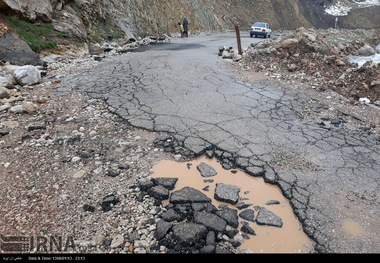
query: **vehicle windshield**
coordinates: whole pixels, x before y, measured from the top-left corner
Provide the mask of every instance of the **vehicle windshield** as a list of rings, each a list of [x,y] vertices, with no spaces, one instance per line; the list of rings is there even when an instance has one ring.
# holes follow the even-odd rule
[[[255,22],[254,27],[266,27],[265,24],[266,23],[256,23]]]

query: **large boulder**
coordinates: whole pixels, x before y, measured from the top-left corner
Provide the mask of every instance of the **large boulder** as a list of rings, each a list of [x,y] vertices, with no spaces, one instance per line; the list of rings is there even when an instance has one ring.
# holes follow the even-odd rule
[[[13,13],[21,15],[29,20],[33,20],[40,19],[46,22],[50,22],[52,17],[53,8],[52,7],[52,3],[61,2],[56,0],[37,0],[39,1],[31,0],[0,0],[0,8],[7,10],[7,13]]]
[[[41,82],[41,74],[39,70],[35,67],[31,65],[27,65],[18,68],[14,71],[13,76],[16,81],[22,86],[29,85],[29,86],[37,84]]]
[[[72,37],[74,37],[80,39],[86,39],[87,37],[87,32],[82,20],[78,15],[74,9],[69,5],[65,5],[62,10],[58,11],[59,10],[55,11],[54,16],[52,20],[52,25],[54,29],[60,32],[67,33]]]
[[[3,37],[0,38],[0,61],[7,61],[14,65],[20,65],[18,66],[29,65],[37,65],[41,64],[39,56],[30,48],[26,42],[19,38],[15,35],[10,33],[6,33]]]

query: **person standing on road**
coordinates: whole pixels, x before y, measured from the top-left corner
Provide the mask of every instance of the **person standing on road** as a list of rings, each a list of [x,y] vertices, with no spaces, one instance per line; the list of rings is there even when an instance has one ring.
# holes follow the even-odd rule
[[[181,38],[184,37],[184,28],[182,24],[180,23],[178,23],[179,29],[180,27]]]
[[[187,37],[188,37],[189,22],[186,16],[185,16],[183,20],[184,36]]]

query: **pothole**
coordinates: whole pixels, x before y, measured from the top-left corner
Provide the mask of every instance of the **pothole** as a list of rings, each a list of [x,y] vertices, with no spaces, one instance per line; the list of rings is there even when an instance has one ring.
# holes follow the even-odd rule
[[[360,224],[351,219],[346,219],[342,221],[342,225],[343,231],[347,234],[348,234],[352,236],[359,237],[363,235],[363,229],[360,225]]]
[[[294,214],[289,202],[282,194],[278,187],[264,182],[263,178],[253,177],[237,169],[229,170],[225,170],[217,160],[202,157],[193,161],[186,162],[164,161],[157,164],[153,169],[152,178],[178,178],[174,191],[189,187],[199,190],[212,200],[212,204],[217,208],[227,206],[233,209],[237,209],[239,214],[248,208],[254,211],[254,221],[248,221],[238,217],[239,225],[238,229],[240,230],[242,225],[248,223],[251,228],[255,230],[255,235],[246,235],[246,237],[239,247],[238,251],[251,251],[254,253],[307,253],[312,252],[314,242],[303,232],[302,227],[298,220]],[[240,187],[238,203],[233,204],[215,199],[215,191],[217,184],[223,184]],[[265,208],[271,212],[282,221],[281,226],[265,225],[259,224],[257,217],[260,208]],[[214,176],[204,177],[196,167],[202,163],[206,164],[214,169],[218,173]],[[240,205],[244,203],[245,205],[244,210]],[[167,199],[162,202],[169,202]]]

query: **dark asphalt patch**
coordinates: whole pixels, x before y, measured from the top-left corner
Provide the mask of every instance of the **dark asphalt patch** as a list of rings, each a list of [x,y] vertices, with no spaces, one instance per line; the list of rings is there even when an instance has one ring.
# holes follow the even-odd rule
[[[161,51],[165,50],[176,51],[186,50],[197,49],[204,47],[204,45],[198,44],[177,43],[151,43],[148,45],[144,46],[134,49],[129,50],[125,53],[133,52],[137,53],[142,52],[151,51],[149,50]]]

